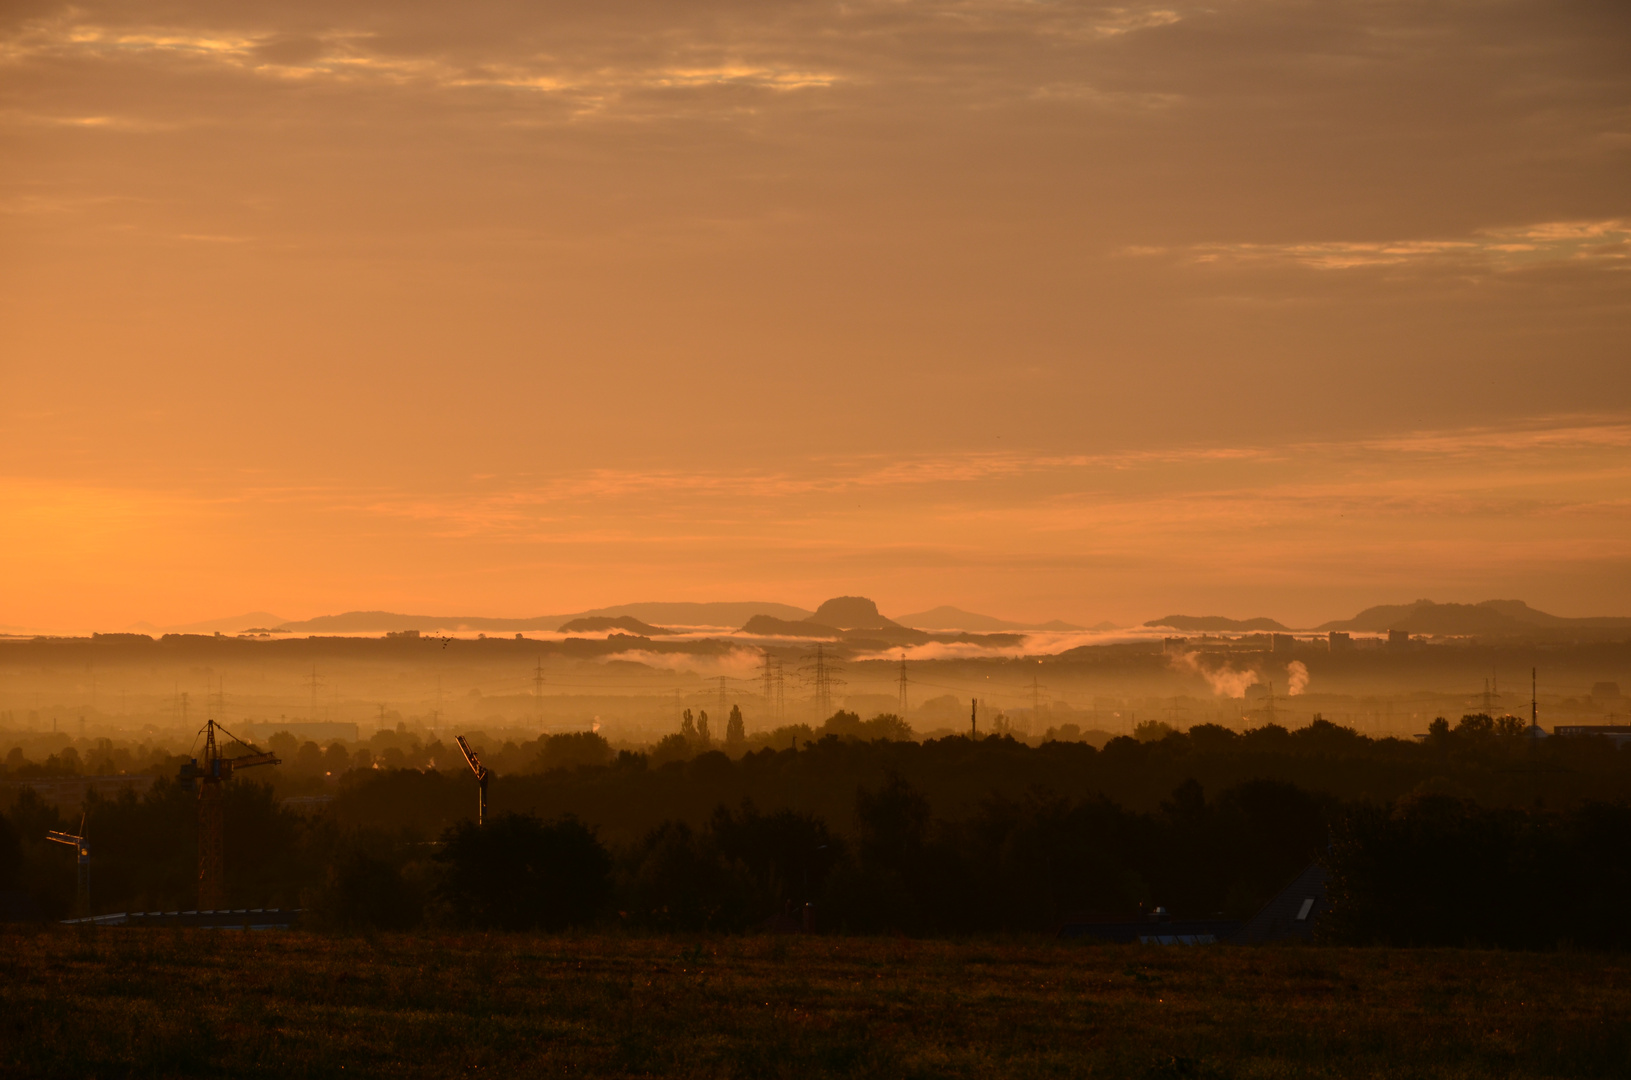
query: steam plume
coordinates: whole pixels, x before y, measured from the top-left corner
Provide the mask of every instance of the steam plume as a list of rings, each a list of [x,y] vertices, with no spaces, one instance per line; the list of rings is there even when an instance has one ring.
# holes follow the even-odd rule
[[[1206,681],[1215,695],[1234,698],[1243,697],[1247,688],[1260,682],[1258,673],[1248,670],[1237,670],[1228,666],[1211,669],[1202,666],[1196,652],[1184,652],[1172,656],[1171,663],[1175,668],[1198,675]],[[1302,680],[1306,683],[1306,669]]]

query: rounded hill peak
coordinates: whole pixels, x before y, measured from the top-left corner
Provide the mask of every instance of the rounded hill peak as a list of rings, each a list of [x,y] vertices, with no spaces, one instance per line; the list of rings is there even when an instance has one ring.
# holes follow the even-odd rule
[[[807,621],[846,630],[855,629],[876,629],[894,627],[898,624],[882,616],[874,602],[868,598],[847,596],[830,599],[822,604]]]

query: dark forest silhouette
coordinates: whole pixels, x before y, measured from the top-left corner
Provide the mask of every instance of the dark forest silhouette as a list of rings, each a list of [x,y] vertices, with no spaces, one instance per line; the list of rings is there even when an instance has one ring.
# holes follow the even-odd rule
[[[1425,741],[1373,740],[1322,721],[1296,732],[1270,726],[1240,734],[1203,725],[1181,734],[1154,724],[1103,747],[1052,741],[1035,748],[1000,736],[910,742],[864,736],[892,730],[898,720],[837,714],[824,737],[731,757],[702,739],[700,719],[647,754],[613,751],[597,734],[541,738],[528,771],[493,778],[489,826],[474,826],[475,780],[464,770],[350,768],[331,803],[307,814],[284,808],[265,785],[239,780],[227,789],[228,899],[235,906],[305,906],[312,924],[342,929],[449,925],[528,930],[611,923],[644,930],[739,931],[806,909],[822,930],[933,935],[1047,931],[1083,913],[1125,917],[1160,906],[1183,916],[1246,918],[1313,859],[1331,870],[1331,908],[1324,932],[1334,940],[1390,943],[1619,946],[1625,934],[1613,908],[1631,885],[1631,811],[1619,798],[1631,776],[1631,756],[1604,739],[1531,739],[1520,725],[1477,715],[1434,725]],[[196,833],[195,797],[164,777],[145,794],[86,800],[86,828],[96,842],[95,910],[175,910],[194,906]],[[0,823],[0,888],[30,894],[44,914],[65,914],[73,896],[72,867],[41,839],[64,815],[25,790]],[[325,752],[298,748],[291,769],[322,767]]]

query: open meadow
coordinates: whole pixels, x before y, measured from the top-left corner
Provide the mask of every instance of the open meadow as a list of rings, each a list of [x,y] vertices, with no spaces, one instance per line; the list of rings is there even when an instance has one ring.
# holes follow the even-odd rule
[[[1109,946],[1034,940],[919,941],[901,938],[540,936],[443,934],[332,937],[298,932],[11,929],[0,937],[0,1072],[8,1076],[414,1076],[491,1075],[845,1077],[1623,1077],[1631,1074],[1631,962],[1621,955],[1450,950]]]

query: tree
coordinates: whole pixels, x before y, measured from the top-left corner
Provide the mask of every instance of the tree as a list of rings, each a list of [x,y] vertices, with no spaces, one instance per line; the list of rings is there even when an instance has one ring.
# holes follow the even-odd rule
[[[706,711],[702,709],[699,713],[696,724],[697,735],[700,742],[706,747],[711,742],[711,738],[709,726],[709,719]]]
[[[560,769],[574,770],[581,767],[606,765],[612,756],[612,751],[605,738],[595,732],[575,732],[549,736],[544,742],[537,759],[537,771]]]
[[[689,741],[697,738],[698,730],[691,710],[687,709],[683,712],[680,730],[680,734]]]
[[[23,854],[19,836],[16,829],[4,815],[0,813],[0,890],[12,890],[17,888],[22,879]]]
[[[483,827],[467,820],[443,832],[444,848],[434,857],[447,868],[437,893],[458,922],[478,927],[512,930],[535,929],[556,930],[589,922],[603,909],[610,895],[611,858],[592,830],[570,814],[547,823],[534,816],[510,813],[498,817]]]
[[[337,774],[345,772],[350,766],[350,755],[341,741],[332,741],[324,753],[323,758],[323,766],[325,771]]]
[[[914,859],[926,840],[930,816],[929,804],[924,796],[897,773],[890,772],[877,790],[857,789],[855,814],[857,820],[860,855],[863,861],[896,868]]]
[[[726,733],[727,746],[738,747],[745,741],[745,727],[741,711],[738,705],[733,705],[728,718]]]
[[[711,835],[697,832],[684,822],[666,821],[647,833],[630,853],[626,886],[627,916],[633,923],[668,930],[728,930],[741,928],[750,917],[751,879],[745,866],[725,859]]]

